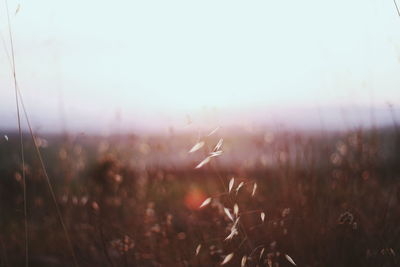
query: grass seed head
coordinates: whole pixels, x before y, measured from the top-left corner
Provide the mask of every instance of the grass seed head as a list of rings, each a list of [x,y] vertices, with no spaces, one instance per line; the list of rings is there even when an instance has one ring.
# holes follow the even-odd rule
[[[252,192],[252,196],[253,198],[255,194],[257,189],[257,183],[254,183],[253,189]]]
[[[263,223],[265,220],[265,213],[263,212],[261,212],[260,217]]]
[[[231,261],[234,255],[234,253],[231,253],[226,256],[225,257],[221,264],[221,265],[225,265],[227,263]]]
[[[217,127],[208,134],[208,136],[210,136],[216,133],[220,128],[220,126]]]
[[[232,189],[234,184],[234,180],[235,180],[233,176],[230,180],[229,184],[229,188],[228,193],[230,193]]]
[[[198,169],[202,167],[210,161],[210,157],[208,157],[206,158],[198,164],[195,168]]]
[[[201,205],[200,204],[199,208],[202,208],[210,204],[212,200],[212,198],[210,197],[206,199],[205,199]]]
[[[289,255],[285,254],[285,257],[289,262],[295,266],[296,266],[295,262],[294,261]]]
[[[196,248],[195,253],[196,257],[198,255],[201,249],[202,245],[200,243]]]
[[[197,143],[190,149],[189,153],[192,153],[198,150],[203,147],[205,143],[203,142],[205,141],[201,141]]]
[[[241,260],[241,267],[244,267],[246,264],[247,260],[247,256],[245,255],[244,255]]]
[[[234,220],[229,210],[229,209],[224,207],[224,211],[225,213],[231,221],[235,221]]]
[[[238,205],[235,203],[234,206],[234,213],[236,217],[238,217],[239,209]]]
[[[236,191],[236,195],[238,193],[240,189],[244,184],[244,182],[242,182],[237,186]]]
[[[215,146],[213,150],[214,152],[220,150],[220,148],[221,148],[223,143],[223,139],[221,138],[218,142],[216,146]]]

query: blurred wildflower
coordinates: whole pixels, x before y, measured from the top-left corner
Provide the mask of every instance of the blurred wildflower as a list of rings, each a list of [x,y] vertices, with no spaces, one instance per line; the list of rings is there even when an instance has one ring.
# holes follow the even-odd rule
[[[354,219],[354,218],[353,214],[347,211],[343,213],[342,213],[339,218],[338,221],[339,224],[352,224],[352,223]]]
[[[100,208],[98,204],[96,203],[98,202],[93,201],[91,207],[92,205],[92,207],[95,211],[99,211]]]
[[[344,142],[340,141],[336,144],[336,149],[337,149],[341,156],[345,156],[347,153],[347,146]]]
[[[282,212],[282,217],[285,217],[289,215],[290,213],[290,208],[285,208]]]
[[[181,232],[177,234],[177,238],[180,240],[182,240],[186,239],[186,234],[183,232]]]
[[[337,153],[336,152],[332,154],[330,158],[331,162],[335,165],[337,166],[341,164],[342,160],[341,156]]]
[[[126,252],[134,247],[134,242],[129,236],[125,235],[122,239],[116,239],[112,241],[111,242],[111,246],[116,249],[119,253],[124,254],[122,253]]]

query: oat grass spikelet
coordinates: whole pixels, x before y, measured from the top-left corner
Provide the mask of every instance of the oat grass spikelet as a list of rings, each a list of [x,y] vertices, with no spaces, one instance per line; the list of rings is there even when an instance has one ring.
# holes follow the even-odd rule
[[[292,264],[295,266],[296,266],[296,263],[294,261],[289,255],[285,254],[285,258]]]
[[[202,208],[210,204],[212,200],[212,198],[210,197],[206,199],[205,199],[201,205],[200,204],[199,208]]]
[[[198,169],[202,167],[208,163],[209,163],[210,159],[210,157],[208,157],[206,158],[198,164],[195,168]]]
[[[196,248],[195,253],[196,257],[198,255],[201,249],[202,245],[200,243]]]
[[[222,265],[224,265],[231,261],[234,255],[234,253],[231,253],[226,256],[225,257],[221,264]]]
[[[191,150],[187,153],[191,153],[195,152],[203,147],[205,143],[204,141],[201,141],[197,143],[190,149]]]
[[[230,180],[229,184],[228,193],[230,193],[234,185],[234,180],[235,180],[233,176]]]

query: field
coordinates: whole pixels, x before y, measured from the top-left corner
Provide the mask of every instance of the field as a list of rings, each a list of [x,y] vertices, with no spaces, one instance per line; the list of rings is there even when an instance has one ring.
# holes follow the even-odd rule
[[[26,216],[28,243],[25,242],[24,189],[18,133],[9,132],[0,140],[0,266],[24,266],[27,252],[29,266],[221,266],[340,266],[399,266],[400,240],[400,137],[397,127],[365,129],[360,128],[339,132],[312,132],[220,129],[210,135],[205,132],[200,134],[136,135],[91,136],[83,134],[43,135],[35,139],[43,158],[46,173],[40,163],[34,145],[28,134],[24,135],[26,190]]]
[[[0,9],[0,36],[2,45],[0,53],[0,228],[0,267],[179,267],[224,266],[257,267],[400,267],[400,74],[399,0],[387,1],[126,1],[18,1],[4,0]]]

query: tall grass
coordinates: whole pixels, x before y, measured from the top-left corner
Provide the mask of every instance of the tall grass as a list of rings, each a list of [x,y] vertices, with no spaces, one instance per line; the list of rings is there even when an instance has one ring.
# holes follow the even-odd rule
[[[372,130],[356,129],[345,132],[318,134],[295,132],[275,132],[273,137],[263,132],[249,133],[237,136],[224,133],[223,152],[198,169],[194,168],[213,151],[221,136],[204,137],[204,146],[192,153],[187,153],[197,141],[189,136],[149,137],[129,136],[107,137],[71,136],[67,144],[62,137],[44,136],[49,146],[37,145],[49,167],[47,175],[55,177],[54,192],[76,253],[78,264],[84,266],[209,266],[215,265],[240,266],[244,261],[246,266],[338,266],[397,266],[399,249],[399,167],[398,163],[399,137],[394,128]],[[55,207],[51,203],[52,196],[43,183],[46,178],[35,155],[35,145],[24,139],[26,156],[27,197],[30,231],[30,266],[68,266],[74,263],[65,247],[62,227],[58,227]],[[18,189],[21,182],[14,148],[17,144],[17,135],[8,132],[9,140],[1,142],[1,171],[3,179],[1,188],[2,234],[8,266],[18,266],[21,262],[24,239],[18,210],[21,194]],[[210,202],[199,208],[208,197]],[[1,263],[6,264],[3,255]]]

